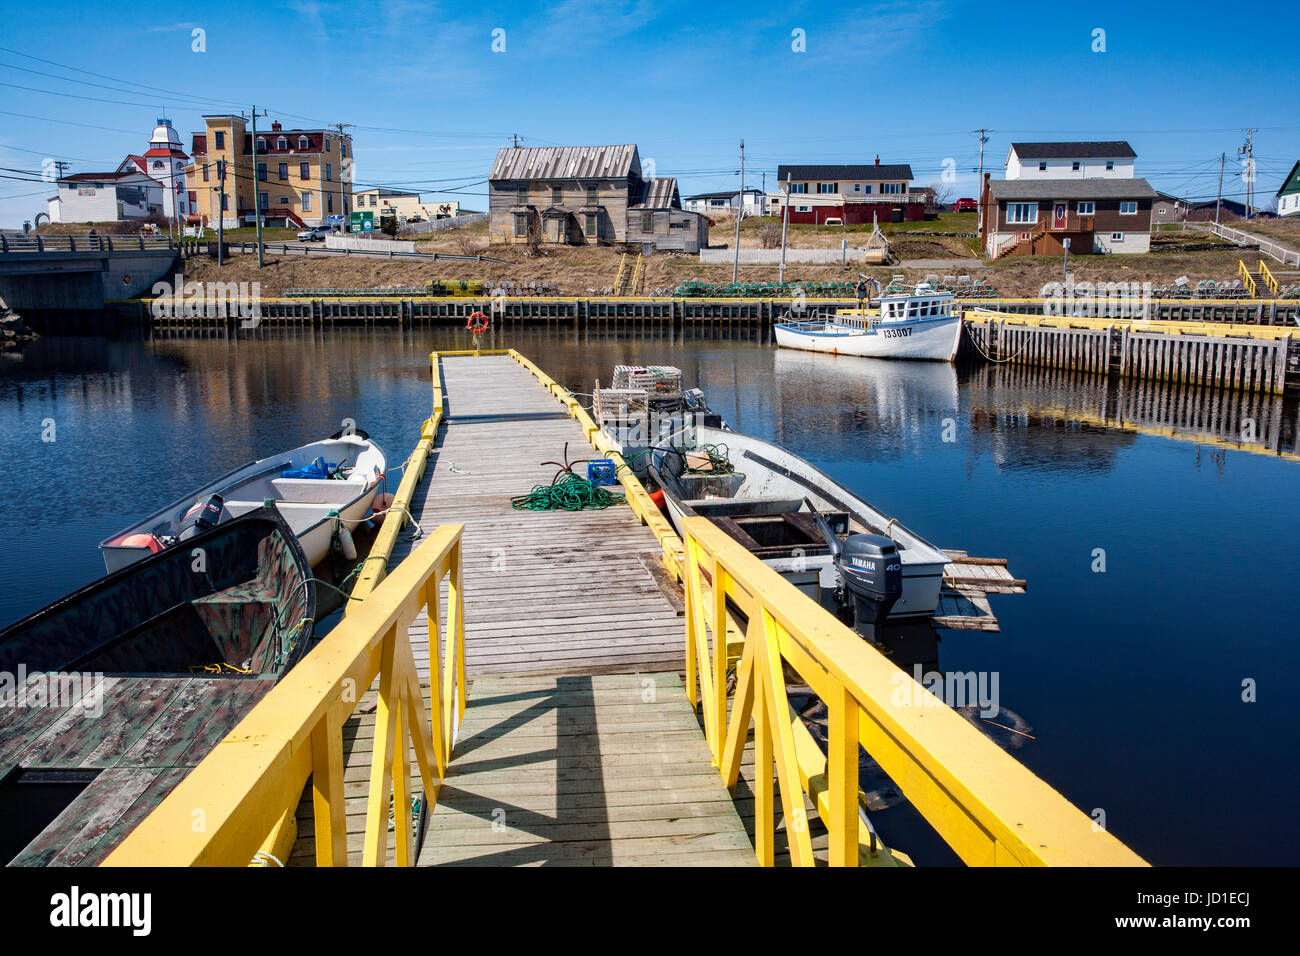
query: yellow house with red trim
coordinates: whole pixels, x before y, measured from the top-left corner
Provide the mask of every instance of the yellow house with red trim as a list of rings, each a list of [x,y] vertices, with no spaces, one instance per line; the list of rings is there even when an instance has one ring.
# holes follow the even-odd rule
[[[227,229],[255,224],[255,212],[260,206],[263,224],[295,226],[319,225],[330,215],[345,215],[355,208],[352,198],[353,145],[351,136],[329,129],[284,129],[278,120],[253,135],[246,119],[238,114],[204,115],[205,131],[193,133],[190,164],[186,168],[192,223],[216,227],[220,218]],[[218,160],[226,161],[225,184],[220,181]]]

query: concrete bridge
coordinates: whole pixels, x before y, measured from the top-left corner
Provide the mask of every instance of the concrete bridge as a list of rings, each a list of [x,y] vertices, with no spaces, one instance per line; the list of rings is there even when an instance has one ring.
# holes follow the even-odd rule
[[[171,274],[180,249],[167,239],[89,235],[77,236],[22,236],[0,233],[0,298],[12,309],[23,314],[101,311],[106,301],[136,297],[148,293],[155,282]]]

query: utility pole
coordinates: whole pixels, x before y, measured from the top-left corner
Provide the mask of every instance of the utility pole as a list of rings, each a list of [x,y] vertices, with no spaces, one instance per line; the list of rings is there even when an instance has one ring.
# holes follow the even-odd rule
[[[1253,163],[1253,136],[1259,129],[1246,129],[1246,143],[1244,147],[1239,147],[1239,153],[1245,155],[1246,191],[1246,217],[1249,221],[1252,217],[1254,193],[1254,185],[1255,173]]]
[[[219,158],[217,162],[218,188],[219,193],[218,212],[219,219],[218,224],[218,267],[224,266],[224,229],[225,193],[224,188],[226,172],[226,162],[225,158]]]
[[[744,210],[743,206],[744,200],[744,142],[741,138],[740,145],[740,191],[738,195],[738,204],[736,220],[735,253],[735,258],[733,268],[733,284],[738,281],[738,272],[740,253],[740,233]]]
[[[983,171],[984,147],[988,140],[987,134],[992,131],[986,128],[981,128],[971,132],[979,135],[980,150],[979,169],[977,179],[977,233],[982,238],[982,225],[983,219],[982,215],[983,195]]]
[[[760,204],[760,219],[766,216],[766,188],[765,184],[766,172],[764,171],[761,178],[761,190],[762,188]]]
[[[252,163],[254,178],[254,196],[257,260],[259,269],[264,266],[264,256],[262,238],[261,176],[258,164],[257,137],[256,119],[259,115],[254,104],[251,113]],[[265,111],[260,115],[267,115]]]
[[[1222,186],[1224,167],[1226,156],[1226,152],[1221,152],[1221,162],[1218,185],[1218,192],[1216,198],[1216,205],[1215,224],[1219,226],[1220,218],[1220,210],[1222,194]]]
[[[785,279],[786,249],[786,241],[789,218],[790,192],[790,185],[791,175],[788,171],[787,176],[783,209],[783,217],[781,247],[781,256],[779,274],[779,284],[784,285]]]
[[[70,164],[66,161],[55,160],[54,164],[56,168],[58,178],[63,179],[64,171]]]
[[[340,206],[343,217],[344,229],[345,232],[348,220],[348,211],[346,207],[346,198],[344,182],[344,173],[345,165],[342,161],[344,131],[345,127],[351,127],[355,124],[345,123],[338,123],[333,126],[339,131],[340,151],[339,189],[340,199]]]
[[[521,148],[520,143],[521,137],[517,133],[512,135],[511,139],[513,148],[517,149]]]

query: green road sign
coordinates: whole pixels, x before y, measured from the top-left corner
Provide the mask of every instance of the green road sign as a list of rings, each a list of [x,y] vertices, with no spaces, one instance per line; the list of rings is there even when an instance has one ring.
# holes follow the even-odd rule
[[[349,232],[371,232],[374,228],[374,214],[370,211],[362,212],[354,211],[349,214]]]

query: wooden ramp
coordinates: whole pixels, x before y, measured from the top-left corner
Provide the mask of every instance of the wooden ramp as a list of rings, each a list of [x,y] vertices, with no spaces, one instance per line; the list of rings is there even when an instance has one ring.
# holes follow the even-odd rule
[[[474,681],[453,761],[429,822],[419,861],[420,865],[756,865],[753,849],[729,792],[723,787],[677,673],[648,673],[631,675],[486,677]]]
[[[470,697],[447,778],[426,828],[420,863],[494,864],[754,863],[752,844],[716,769],[677,675],[684,664],[684,618],[680,591],[663,567],[659,542],[625,504],[583,513],[514,511],[510,500],[554,479],[568,443],[570,462],[595,456],[579,425],[525,368],[508,356],[441,358],[446,420],[412,504],[412,515],[425,533],[444,523],[464,523],[465,648]],[[345,786],[351,857],[358,862],[374,727],[373,688],[345,729]],[[428,688],[428,625],[422,617],[409,630],[417,667]],[[301,805],[293,862],[311,863],[310,801]],[[418,541],[404,530],[390,562],[390,570]]]

